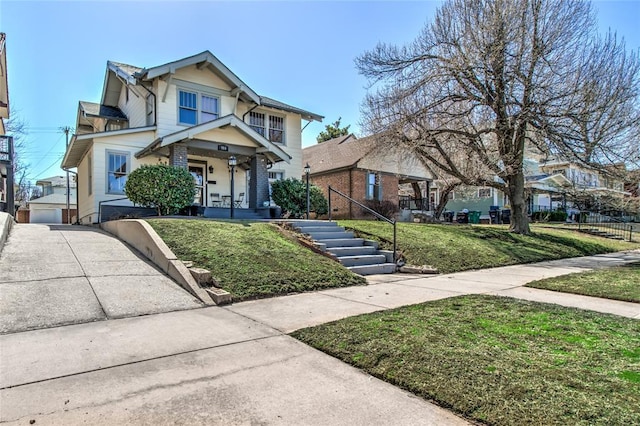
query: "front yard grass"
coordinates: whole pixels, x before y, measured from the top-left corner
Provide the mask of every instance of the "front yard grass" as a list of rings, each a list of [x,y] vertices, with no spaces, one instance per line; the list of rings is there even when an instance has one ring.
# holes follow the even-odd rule
[[[640,321],[636,320],[557,306],[494,296],[471,295],[437,301],[354,317],[294,332],[292,336],[373,375],[476,421],[499,425],[543,424],[574,425],[623,425],[640,424]]]
[[[529,283],[525,286],[536,288],[569,293],[640,303],[640,263],[634,263],[623,266],[607,269],[572,274],[558,277],[545,279]]]
[[[149,223],[176,255],[179,259],[192,261],[195,266],[210,270],[212,274],[221,284],[223,288],[231,293],[234,301],[238,301],[306,291],[365,284],[364,278],[349,271],[336,262],[315,253],[284,236],[275,225],[267,223],[234,222],[170,219],[149,219]]]
[[[532,234],[528,236],[510,233],[506,227],[477,225],[473,226],[420,224],[412,223],[397,223],[398,248],[403,254],[408,264],[421,265],[426,264],[437,268],[442,273],[449,273],[472,269],[478,269],[564,258],[583,256],[638,248],[638,244],[601,238],[573,231],[532,225]],[[383,221],[340,220],[340,225],[353,230],[361,236],[380,241],[383,248],[392,249],[393,227]]]

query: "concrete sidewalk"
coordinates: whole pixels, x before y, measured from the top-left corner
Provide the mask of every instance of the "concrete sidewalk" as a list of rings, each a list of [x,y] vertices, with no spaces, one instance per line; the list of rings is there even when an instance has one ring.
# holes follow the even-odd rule
[[[640,261],[640,250],[503,267],[441,275],[408,275],[404,274],[367,276],[369,286],[342,288],[275,298],[238,303],[224,308],[286,333],[355,315],[467,294],[494,294],[591,310],[634,318],[640,318],[640,304],[549,291],[523,287],[526,283],[541,279]]]
[[[285,332],[357,314],[465,294],[480,293],[514,296],[640,318],[640,304],[617,302],[524,288],[524,284],[532,280],[640,260],[639,251],[436,276],[374,275],[369,286],[345,288],[242,303],[223,308],[212,307],[0,335],[0,421],[10,424],[24,424],[34,419],[37,424],[228,424],[325,425],[416,424],[463,425],[466,421],[441,408],[379,380],[287,336]]]
[[[125,244],[108,234],[95,228],[69,225],[15,224],[0,254],[0,333],[7,333],[72,324],[202,307],[201,303]]]

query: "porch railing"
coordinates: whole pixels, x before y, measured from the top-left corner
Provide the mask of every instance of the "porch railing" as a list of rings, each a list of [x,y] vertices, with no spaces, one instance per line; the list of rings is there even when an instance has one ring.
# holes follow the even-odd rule
[[[409,196],[399,196],[399,209],[421,210],[426,211],[435,210],[434,206],[430,205],[429,199],[425,198],[416,198]]]
[[[331,222],[332,218],[332,200],[331,195],[333,193],[360,207],[377,218],[390,224],[393,226],[393,259],[395,264],[397,261],[397,225],[396,220],[388,218],[375,211],[350,197],[337,190],[336,190],[329,186],[328,189],[328,217]]]

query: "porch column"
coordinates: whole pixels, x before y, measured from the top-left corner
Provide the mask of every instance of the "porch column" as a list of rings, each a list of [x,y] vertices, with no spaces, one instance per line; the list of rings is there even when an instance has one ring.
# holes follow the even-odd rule
[[[187,169],[188,167],[187,149],[186,145],[178,144],[176,143],[169,146],[169,165],[173,166]]]
[[[269,186],[267,165],[267,161],[263,155],[257,154],[256,156],[252,157],[251,162],[250,178],[249,197],[249,208],[255,208],[262,207],[264,202],[270,200],[269,193]]]

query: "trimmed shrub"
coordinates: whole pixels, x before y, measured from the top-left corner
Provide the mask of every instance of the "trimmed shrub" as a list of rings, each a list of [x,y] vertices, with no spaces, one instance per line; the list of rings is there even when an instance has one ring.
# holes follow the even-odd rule
[[[193,177],[187,169],[159,164],[157,165],[143,165],[129,174],[125,187],[125,194],[134,204],[144,207],[155,208],[160,216],[174,214],[193,203],[196,189]]]
[[[306,214],[306,182],[293,178],[275,181],[271,185],[272,192],[271,195],[273,201],[282,208],[283,215],[294,218],[303,218]],[[311,184],[310,189],[310,210],[314,212],[316,218],[320,215],[328,213],[328,203],[321,189]]]
[[[542,212],[541,211],[532,213],[531,217],[533,221],[544,222],[562,222],[566,221],[567,217],[567,213],[562,211]]]

